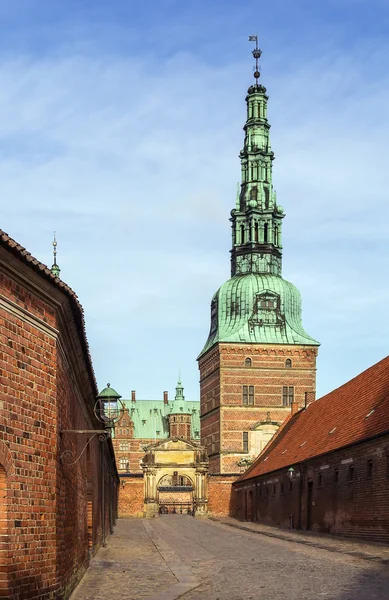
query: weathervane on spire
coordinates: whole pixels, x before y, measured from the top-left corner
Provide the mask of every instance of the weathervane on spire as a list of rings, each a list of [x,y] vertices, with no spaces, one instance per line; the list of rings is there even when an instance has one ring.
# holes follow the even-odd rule
[[[57,277],[59,277],[60,273],[60,269],[56,261],[57,251],[57,247],[56,234],[54,230],[54,237],[52,245],[53,245],[53,264],[51,268],[51,272]]]
[[[256,80],[256,84],[258,85],[258,80],[260,76],[258,61],[261,56],[262,52],[258,47],[258,39],[257,35],[253,35],[249,36],[249,42],[255,42],[256,45],[255,48],[252,52],[256,62],[254,74],[254,76]]]

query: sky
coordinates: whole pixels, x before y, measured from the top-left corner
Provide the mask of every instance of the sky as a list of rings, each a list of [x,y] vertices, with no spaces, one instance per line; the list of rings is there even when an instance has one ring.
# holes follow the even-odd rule
[[[272,146],[275,153],[273,183],[286,214],[283,226],[283,276],[299,288],[303,303],[303,324],[308,334],[321,342],[317,367],[317,396],[331,391],[388,354],[388,238],[389,40],[389,0],[240,0],[142,0],[14,0],[0,5],[0,227],[43,263],[52,265],[52,236],[56,230],[61,278],[76,292],[84,308],[88,339],[99,389],[109,382],[125,399],[134,388],[139,399],[162,399],[164,389],[172,395],[180,370],[187,400],[199,399],[197,357],[209,335],[211,297],[230,274],[230,211],[234,206],[240,167],[238,155],[243,145],[246,88],[253,83],[253,63],[248,35],[257,34],[261,51],[261,82],[268,88]]]

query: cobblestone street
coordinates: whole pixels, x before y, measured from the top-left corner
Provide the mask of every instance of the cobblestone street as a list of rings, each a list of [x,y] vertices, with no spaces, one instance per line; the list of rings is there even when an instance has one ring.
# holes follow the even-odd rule
[[[275,600],[279,599],[306,600],[321,598],[336,600],[389,600],[389,550],[386,546],[361,543],[324,536],[302,535],[247,523],[243,524],[227,519],[221,522],[178,515],[168,515],[154,520],[120,519],[107,548],[100,549],[80,585],[72,595],[71,600],[134,600],[138,599],[171,600],[178,598],[185,600]]]

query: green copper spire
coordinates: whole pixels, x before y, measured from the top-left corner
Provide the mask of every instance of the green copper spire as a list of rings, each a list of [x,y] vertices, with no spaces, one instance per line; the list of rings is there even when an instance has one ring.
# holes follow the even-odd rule
[[[218,342],[260,344],[292,344],[318,346],[318,342],[307,334],[303,328],[301,316],[301,297],[295,286],[282,278],[282,220],[285,216],[282,207],[278,205],[272,183],[272,162],[274,158],[270,145],[266,89],[258,83],[260,75],[258,63],[261,53],[257,43],[257,36],[250,36],[249,41],[255,42],[253,53],[256,63],[254,75],[256,83],[249,87],[246,99],[247,116],[244,128],[245,135],[243,148],[240,153],[241,169],[241,183],[236,202],[236,208],[231,211],[232,233],[231,278],[221,286],[212,299],[211,308],[211,326],[209,336],[199,358]]]
[[[271,149],[269,133],[270,127],[267,118],[267,101],[266,88],[258,83],[260,74],[257,62],[262,53],[257,44],[257,36],[250,36],[250,41],[255,41],[256,45],[253,54],[256,61],[255,84],[249,87],[246,99],[247,109],[247,118],[244,128],[245,135],[243,148],[240,153],[241,169],[241,185],[236,207],[231,213],[233,247],[231,253],[231,276],[252,273],[269,273],[281,276],[281,266],[282,246],[281,242],[282,220],[284,216],[282,207],[277,205],[275,192],[272,183],[272,162],[275,156]]]
[[[184,390],[181,380],[180,375],[176,387],[176,392],[174,400],[172,404],[170,413],[173,414],[186,413],[190,413],[191,409],[189,403],[185,402],[185,397],[183,392]]]
[[[178,382],[177,382],[175,399],[176,401],[180,400],[184,400],[185,398],[183,394],[183,392],[184,388],[183,388],[180,375],[179,374]]]
[[[57,248],[56,235],[54,231],[53,250],[53,264],[51,268],[51,272],[57,277],[59,277],[60,273],[60,268],[57,264],[56,260],[57,252]]]

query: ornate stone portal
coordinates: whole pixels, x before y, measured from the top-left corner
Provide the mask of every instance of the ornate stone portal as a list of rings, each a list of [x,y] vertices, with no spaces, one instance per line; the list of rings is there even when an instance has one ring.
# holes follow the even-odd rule
[[[142,461],[142,466],[144,474],[144,513],[146,517],[155,517],[166,512],[191,513],[201,517],[207,514],[208,492],[207,480],[208,466],[208,458],[204,448],[181,438],[170,438],[147,447],[145,456]]]

